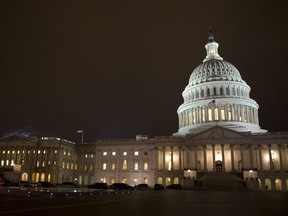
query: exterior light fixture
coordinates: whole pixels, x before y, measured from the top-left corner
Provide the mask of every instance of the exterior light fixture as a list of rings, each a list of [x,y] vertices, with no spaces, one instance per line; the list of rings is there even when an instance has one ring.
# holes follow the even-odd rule
[[[248,171],[250,172],[250,177],[252,180],[253,170]]]

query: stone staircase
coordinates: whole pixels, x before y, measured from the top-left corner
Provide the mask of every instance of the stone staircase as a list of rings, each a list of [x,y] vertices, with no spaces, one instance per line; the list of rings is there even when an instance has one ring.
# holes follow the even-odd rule
[[[196,190],[225,191],[248,191],[247,187],[246,186],[246,182],[242,179],[236,174],[232,173],[214,172],[206,172],[208,173],[203,173],[197,177],[199,178],[194,182],[194,186],[192,190]]]

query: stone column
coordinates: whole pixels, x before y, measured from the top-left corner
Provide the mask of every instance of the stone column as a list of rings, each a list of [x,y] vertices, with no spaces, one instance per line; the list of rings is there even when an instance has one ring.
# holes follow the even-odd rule
[[[256,124],[259,124],[258,114],[258,110],[256,110],[256,117],[255,115],[256,119],[254,120],[256,120]]]
[[[221,144],[222,158],[222,169],[225,173],[226,170],[225,165],[225,159],[224,148],[224,144]]]
[[[179,151],[179,170],[182,170],[182,159],[181,154],[182,156],[182,151],[180,147],[178,147]]]
[[[226,105],[224,106],[225,114],[225,119],[227,122],[229,117],[228,112],[228,105]]]
[[[158,168],[158,159],[157,161],[158,150],[157,148],[153,148],[152,150],[151,148],[152,154],[152,164],[151,166],[152,170],[157,170]],[[142,166],[141,166],[143,170],[144,165],[143,167],[144,163],[143,165],[143,160],[141,160],[142,162]],[[142,150],[141,154],[142,153],[141,155],[143,155],[143,150]]]
[[[234,145],[230,145],[231,153],[231,171],[234,172],[235,172],[234,157]]]
[[[205,122],[208,122],[209,121],[208,114],[208,107],[206,105],[205,110]]]
[[[283,150],[282,153],[283,151],[283,156],[284,162],[283,160],[284,164],[284,167],[283,167],[286,172],[288,165],[287,164],[288,156],[287,152],[287,148],[286,144],[282,146]]]
[[[253,165],[253,156],[252,145],[249,145],[250,159],[250,169],[254,168]]]
[[[244,107],[242,106],[240,106],[241,112],[241,122],[244,122]]]
[[[199,123],[199,107],[196,107],[195,112],[195,122],[196,124]]]
[[[162,159],[163,157],[162,168],[164,172],[166,168],[165,164],[166,166],[165,161],[165,147],[163,147],[162,152]]]
[[[215,158],[215,146],[213,143],[212,147],[213,161],[212,160],[213,164],[213,170],[215,173],[216,169]]]
[[[187,125],[186,122],[186,111],[183,111],[183,126],[185,127]]]
[[[244,110],[245,115],[246,119],[247,124],[249,121],[249,115],[248,110],[249,110],[248,106],[246,106],[245,105]],[[245,111],[246,111],[246,112],[245,113]]]
[[[270,167],[270,171],[274,171],[274,168],[272,158],[271,148],[271,144],[268,144],[269,156]]]
[[[174,147],[172,147],[170,148],[171,152],[170,150],[171,158],[171,170],[175,169],[174,168],[173,166],[174,164],[173,151]]]
[[[184,168],[187,167],[185,168],[190,168],[191,167],[190,164],[190,149],[191,148],[187,147],[184,149],[183,155],[184,153],[183,158],[184,156],[183,160],[184,158],[184,165],[183,163]]]
[[[279,149],[279,153],[280,167],[280,171],[283,172],[284,172],[283,165],[282,149],[282,147],[279,143],[278,147]]]
[[[256,109],[253,109],[253,116],[254,124],[257,124],[257,113]]]
[[[259,170],[262,171],[263,169],[262,162],[262,158],[261,145],[258,145],[259,161],[260,162],[259,166]]]
[[[222,121],[221,114],[221,105],[216,107],[218,108],[218,121]]]
[[[241,111],[241,105],[237,106],[237,113],[238,117],[237,121],[239,121],[239,122],[243,120],[241,114],[240,115]],[[241,119],[241,120],[240,121],[240,119]]]
[[[207,154],[206,149],[207,151],[207,146],[205,145],[203,146],[204,156],[204,171],[207,172]]]
[[[197,150],[197,144],[194,148],[195,164],[195,169],[198,170],[198,163]]]
[[[241,153],[240,151],[241,155],[241,172],[243,170],[244,166],[244,157],[243,150],[243,146],[240,145],[240,149]]]
[[[235,110],[235,106],[234,103],[231,107],[231,117],[232,121],[235,121],[235,112],[234,114]]]

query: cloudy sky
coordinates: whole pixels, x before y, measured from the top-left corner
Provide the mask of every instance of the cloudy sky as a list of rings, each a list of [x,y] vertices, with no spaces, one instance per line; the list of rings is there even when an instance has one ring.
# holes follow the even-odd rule
[[[287,95],[288,91],[287,79],[288,25],[288,15],[284,1],[255,0],[251,1],[209,1],[168,1],[126,1],[84,1],[50,1],[18,1],[0,1],[0,95],[1,99],[0,112],[0,137],[15,133],[27,133],[38,136],[56,136],[75,141],[80,141],[80,135],[75,132],[84,127],[84,141],[91,142],[97,139],[124,138],[133,138],[138,134],[146,134],[150,137],[166,135],[170,135],[178,130],[178,121],[177,110],[183,101],[182,93],[194,68],[200,64],[206,55],[205,45],[208,39],[207,29],[211,25],[216,41],[220,44],[219,53],[224,59],[237,67],[242,77],[251,88],[251,96],[259,105],[260,127],[271,131],[288,131]]]

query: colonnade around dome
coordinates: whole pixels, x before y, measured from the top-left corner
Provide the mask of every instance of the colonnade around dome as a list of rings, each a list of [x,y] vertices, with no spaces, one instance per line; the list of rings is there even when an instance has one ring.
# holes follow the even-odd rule
[[[259,124],[258,114],[258,110],[252,107],[246,105],[232,104],[220,104],[216,103],[215,107],[211,108],[207,105],[199,106],[187,109],[179,114],[179,128],[185,127],[191,125],[203,123],[208,122],[227,121],[242,122],[254,124]]]

